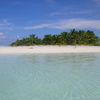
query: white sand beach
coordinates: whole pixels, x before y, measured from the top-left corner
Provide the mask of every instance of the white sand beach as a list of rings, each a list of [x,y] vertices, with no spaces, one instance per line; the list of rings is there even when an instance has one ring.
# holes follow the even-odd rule
[[[97,53],[98,52],[99,54],[100,50],[100,46],[22,46],[14,47],[6,46],[8,47],[4,46],[6,47],[0,47],[0,54],[26,54],[41,53]]]

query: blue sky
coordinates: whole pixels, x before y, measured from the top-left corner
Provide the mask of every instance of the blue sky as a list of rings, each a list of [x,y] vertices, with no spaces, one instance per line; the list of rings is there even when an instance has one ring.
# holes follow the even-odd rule
[[[20,38],[28,36],[28,35],[33,33],[40,37],[43,37],[44,34],[58,34],[61,32],[65,31],[69,31],[74,28],[78,29],[89,30],[93,30],[99,37],[100,35],[100,0],[0,0],[0,45],[7,45],[14,41],[18,38]]]

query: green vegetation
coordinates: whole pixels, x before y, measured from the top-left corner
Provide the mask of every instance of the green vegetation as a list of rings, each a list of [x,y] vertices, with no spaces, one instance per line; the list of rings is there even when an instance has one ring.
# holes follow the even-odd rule
[[[49,34],[48,34],[43,37],[43,39],[39,38],[33,34],[26,38],[20,39],[22,40],[18,40],[12,43],[11,46],[19,46],[23,45],[24,46],[39,45],[100,45],[100,40],[98,36],[96,36],[94,32],[89,30],[87,31],[80,30],[78,31],[74,29],[69,32],[63,32],[60,34],[53,35]]]

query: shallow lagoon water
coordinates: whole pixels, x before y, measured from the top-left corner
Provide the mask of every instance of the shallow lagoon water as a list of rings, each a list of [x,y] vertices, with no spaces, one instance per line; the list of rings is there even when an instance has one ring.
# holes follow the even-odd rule
[[[46,54],[20,55],[0,55],[0,100],[100,100],[100,53],[87,53],[81,54],[83,53],[75,54]]]

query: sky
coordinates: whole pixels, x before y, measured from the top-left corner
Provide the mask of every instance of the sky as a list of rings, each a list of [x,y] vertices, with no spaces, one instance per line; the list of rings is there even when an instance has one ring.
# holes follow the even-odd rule
[[[80,29],[85,30],[90,30],[94,31],[100,38],[100,0],[0,0],[0,45],[9,45],[9,44],[17,39],[21,39],[21,38],[29,36],[31,34],[35,34],[39,37],[41,38],[46,34],[58,34],[65,31],[69,31],[74,28],[80,30]]]

